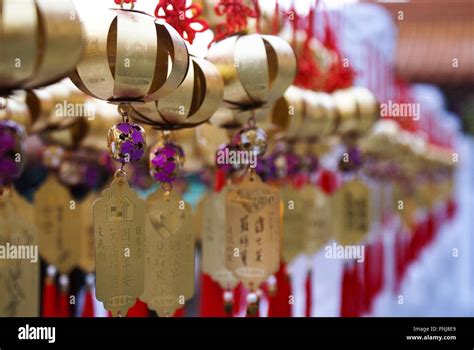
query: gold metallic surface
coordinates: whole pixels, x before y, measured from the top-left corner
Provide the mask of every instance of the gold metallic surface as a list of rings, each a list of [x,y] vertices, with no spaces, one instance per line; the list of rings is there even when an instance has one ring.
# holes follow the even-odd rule
[[[88,17],[84,19],[85,40],[85,51],[83,57],[70,77],[77,87],[87,94],[100,99],[115,103],[126,102],[147,102],[154,101],[169,94],[181,84],[187,72],[189,61],[186,45],[173,28],[166,24],[158,24],[153,17],[138,11],[114,9],[99,13]]]
[[[292,81],[296,73],[296,58],[290,46],[284,40],[277,37],[255,34],[236,35],[218,42],[211,47],[206,58],[216,65],[224,80],[224,101],[240,109],[254,109],[273,102],[280,97]]]
[[[134,305],[137,298],[142,294],[144,286],[145,238],[145,204],[129,186],[125,173],[118,171],[110,187],[103,192],[101,198],[95,201],[93,207],[93,213],[96,260],[96,298],[103,302],[106,309],[112,312],[113,316],[126,316],[128,309]]]
[[[167,96],[155,102],[132,106],[131,118],[159,129],[177,129],[193,127],[206,122],[218,108],[222,100],[223,92],[223,81],[217,69],[209,62],[203,59],[192,57],[187,76],[181,85],[173,92]]]
[[[2,0],[0,4],[0,45],[2,49],[0,53],[0,91],[7,91],[16,89],[35,88],[53,83],[61,79],[71,71],[79,59],[82,52],[82,28],[77,14],[71,1],[26,0],[22,1],[10,0]]]
[[[202,229],[203,233],[202,238],[202,271],[207,274],[225,290],[231,290],[236,287],[238,281],[230,270],[226,268],[225,263],[225,209],[225,201],[227,193],[226,187],[221,192],[210,194],[205,203],[203,211]]]
[[[32,255],[31,258],[26,257],[22,259],[8,259],[3,257],[0,261],[0,317],[39,317],[39,301],[40,297],[39,292],[40,264],[39,255],[36,262]],[[0,194],[0,241],[2,245],[10,244],[17,247],[21,246],[38,247],[38,238],[37,231],[31,219],[32,208],[30,204],[13,189],[11,189]]]
[[[244,286],[252,292],[256,291],[259,287],[269,276],[277,271],[280,261],[281,234],[282,230],[281,223],[281,203],[279,190],[263,183],[257,175],[247,174],[241,183],[229,187],[226,197],[225,213],[226,217],[226,250],[225,259],[227,268],[232,271],[237,279],[242,282]]]

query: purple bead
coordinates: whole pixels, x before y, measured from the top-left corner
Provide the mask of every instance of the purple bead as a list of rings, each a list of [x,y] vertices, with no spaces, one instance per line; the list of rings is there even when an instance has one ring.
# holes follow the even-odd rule
[[[235,171],[241,170],[244,166],[241,164],[233,164],[229,162],[230,155],[235,152],[239,151],[238,146],[231,144],[222,145],[216,153],[216,167],[222,170],[227,174],[233,173]]]
[[[0,121],[0,185],[8,184],[20,176],[23,169],[24,160],[25,136],[24,128],[20,125],[12,121]]]
[[[267,147],[267,136],[264,130],[260,128],[254,127],[249,127],[242,130],[234,136],[233,140],[233,144],[241,151],[254,152],[258,156],[262,156],[266,153]]]
[[[303,157],[302,161],[304,169],[308,174],[312,174],[316,172],[317,171],[319,167],[319,163],[318,158],[314,155],[308,154]]]
[[[164,144],[160,143],[153,148],[150,154],[150,171],[153,178],[160,183],[170,183],[174,181],[179,174],[179,172],[182,168],[184,160],[184,153],[181,147],[171,142]]]
[[[344,172],[347,172],[356,171],[362,166],[363,160],[362,155],[359,149],[355,147],[348,149],[339,162],[339,169]]]
[[[117,124],[117,129],[123,133],[125,134],[129,134],[132,129],[132,124],[123,122],[125,123],[121,123]]]
[[[277,147],[275,152],[274,152],[267,158],[266,162],[265,171],[266,173],[265,178],[269,180],[275,180],[284,178],[288,177],[292,177],[297,174],[302,170],[303,166],[303,160],[299,156],[287,149],[283,148]]]
[[[145,131],[139,124],[127,123],[123,123],[118,123],[109,129],[108,138],[108,148],[110,156],[118,162],[125,163],[134,162],[140,160],[143,155],[146,144],[145,137]]]
[[[134,145],[133,143],[129,141],[126,141],[121,144],[120,153],[125,154],[130,154],[132,153],[134,149]]]

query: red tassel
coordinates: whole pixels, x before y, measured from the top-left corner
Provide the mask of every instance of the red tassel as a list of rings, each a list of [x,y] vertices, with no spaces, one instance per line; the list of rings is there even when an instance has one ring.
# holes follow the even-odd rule
[[[45,279],[43,290],[43,294],[42,307],[43,317],[57,317],[58,313],[57,312],[57,290],[55,280],[56,270],[54,266],[51,265],[47,267],[47,275]]]
[[[60,275],[60,288],[59,305],[58,316],[61,317],[70,317],[69,291],[69,280],[68,276],[64,275]]]
[[[90,274],[86,276],[86,283],[84,295],[84,300],[83,307],[81,315],[81,317],[93,317],[95,316],[94,305],[93,286],[94,282],[94,275]]]
[[[223,291],[219,284],[212,280],[210,276],[204,273],[203,272],[201,283],[201,317],[226,317],[224,302],[223,297]]]
[[[81,317],[93,317],[95,316],[94,311],[94,301],[92,293],[92,289],[88,288],[85,292],[84,301],[83,311],[82,309]]]
[[[324,192],[328,194],[332,194],[337,188],[338,184],[337,174],[329,170],[323,169],[320,173],[318,181],[318,183],[321,188]]]
[[[362,297],[363,285],[362,277],[360,273],[361,269],[356,265],[360,264],[352,263],[347,263],[344,267],[342,286],[341,301],[341,317],[358,317],[362,315],[363,311],[363,301]]]
[[[450,199],[447,204],[446,207],[446,216],[448,220],[452,220],[455,216],[457,212],[457,205],[454,199]]]
[[[306,302],[305,316],[307,317],[311,317],[312,313],[311,314],[312,308],[312,273],[310,269],[307,274],[305,282]]]
[[[185,307],[181,307],[183,308],[177,310],[173,316],[175,318],[183,318],[185,315]]]
[[[377,265],[377,271],[376,288],[374,294],[376,295],[380,293],[384,289],[385,279],[385,260],[384,243],[383,239],[379,239],[376,244],[377,256],[377,262],[376,267]]]
[[[218,168],[215,173],[215,181],[214,188],[215,192],[220,192],[225,185],[226,183],[226,175],[223,169]]]
[[[145,303],[140,300],[138,298],[134,306],[129,309],[126,317],[138,317],[136,318],[143,317],[149,317],[149,311],[146,303]]]
[[[351,286],[351,282],[350,278],[351,278],[349,269],[350,269],[349,265],[345,262],[343,268],[343,273],[341,287],[341,295],[340,312],[340,316],[343,317],[349,317],[350,315],[350,303],[349,305],[350,298]]]
[[[374,295],[375,289],[375,276],[376,272],[374,268],[374,260],[373,262],[374,254],[374,249],[375,247],[371,244],[367,244],[365,247],[365,258],[362,264],[364,287],[363,299],[364,305],[364,312],[369,313],[372,307],[372,299]]]
[[[366,301],[365,299],[366,287],[364,281],[364,268],[363,264],[355,262],[353,267],[354,267],[355,282],[356,286],[357,294],[357,301],[355,313],[355,317],[359,317],[363,316],[367,309]]]
[[[244,304],[246,294],[246,290],[245,289],[241,283],[239,283],[234,289],[233,293],[234,297],[233,314],[235,315],[239,315],[245,306]]]
[[[290,277],[287,273],[286,268],[286,264],[282,262],[279,270],[275,275],[275,289],[273,292],[269,291],[268,296],[268,300],[269,304],[268,309],[268,317],[292,317],[292,308],[290,303],[291,289],[291,284]]]

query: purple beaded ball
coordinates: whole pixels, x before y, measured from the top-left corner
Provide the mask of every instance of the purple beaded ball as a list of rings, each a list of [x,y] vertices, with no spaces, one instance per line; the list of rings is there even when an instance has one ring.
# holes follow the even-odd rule
[[[23,126],[9,120],[0,121],[0,185],[4,185],[10,183],[20,176],[23,170],[25,162],[24,160],[25,152],[25,140],[26,138]]]
[[[338,165],[340,170],[343,172],[351,172],[356,171],[361,167],[363,162],[363,158],[362,154],[358,148],[354,147],[353,148],[349,148],[347,151],[341,158]]]
[[[249,127],[244,129],[243,129],[236,134],[233,140],[233,144],[241,151],[255,152],[256,156],[261,156],[265,154],[267,149],[267,136],[264,130],[260,128],[256,127]]]
[[[150,169],[151,175],[158,183],[171,183],[176,179],[183,166],[184,160],[184,153],[181,147],[171,142],[164,143],[160,142],[153,147],[150,153]]]
[[[144,129],[140,125],[132,123],[123,122],[115,125],[109,129],[107,141],[109,154],[112,158],[121,163],[128,163],[140,160],[144,153],[146,145]]]
[[[299,173],[302,167],[302,161],[298,155],[294,153],[289,150],[277,150],[269,156],[267,160],[267,171],[269,172],[268,179],[280,179],[294,176]]]
[[[220,147],[216,153],[216,168],[223,170],[226,174],[230,174],[236,171],[238,171],[244,168],[244,165],[240,163],[232,163],[230,155],[240,150],[236,145],[230,144],[225,144]]]

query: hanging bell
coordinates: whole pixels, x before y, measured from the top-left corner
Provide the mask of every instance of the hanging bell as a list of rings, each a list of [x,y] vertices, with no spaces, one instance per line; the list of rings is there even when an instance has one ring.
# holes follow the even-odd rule
[[[150,125],[158,129],[170,130],[188,128],[199,125],[209,120],[219,106],[222,100],[224,84],[220,74],[213,64],[206,60],[195,57],[192,57],[186,77],[181,85],[173,92],[167,96],[156,101],[140,105],[132,105],[131,118],[144,124]]]
[[[336,130],[338,118],[337,117],[336,107],[332,98],[331,95],[323,92],[304,91],[304,98],[305,105],[304,110],[304,116],[299,134],[300,138],[311,140],[319,140],[332,134]]]
[[[0,94],[9,94],[12,90],[25,89],[30,89],[54,83],[68,74],[79,60],[82,52],[82,27],[78,16],[71,0],[56,1],[40,0],[2,0],[0,4],[0,55]]]
[[[147,102],[154,101],[171,93],[181,84],[187,73],[189,62],[188,52],[185,43],[173,27],[167,24],[160,24],[156,22],[155,18],[139,11],[120,9],[112,9],[107,11],[94,14],[83,19],[86,41],[84,53],[81,60],[70,77],[76,86],[85,93],[93,97],[114,103],[135,102]]]
[[[211,47],[206,58],[216,65],[224,80],[224,101],[230,105],[243,110],[255,109],[277,100],[293,81],[296,73],[296,57],[290,45],[284,40],[276,36],[255,34],[232,36],[216,43]]]

